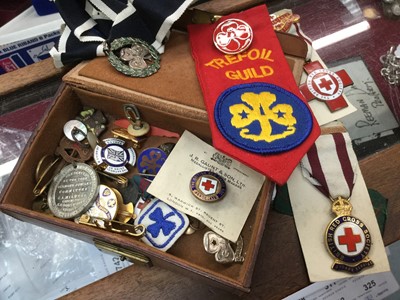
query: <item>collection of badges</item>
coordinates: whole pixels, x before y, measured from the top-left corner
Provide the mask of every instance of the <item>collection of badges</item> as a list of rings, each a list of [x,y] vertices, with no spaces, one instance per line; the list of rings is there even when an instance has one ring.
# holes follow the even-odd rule
[[[64,136],[56,153],[70,164],[57,171],[57,175],[46,183],[42,182],[46,174],[57,167],[55,160],[41,173],[45,159],[40,161],[36,175],[38,182],[34,192],[37,197],[48,188],[47,196],[48,206],[54,216],[67,219],[75,219],[80,223],[120,232],[127,232],[133,236],[141,236],[144,242],[166,252],[181,235],[192,233],[202,227],[192,219],[147,193],[146,189],[167,158],[174,144],[166,144],[142,150],[138,156],[135,151],[145,139],[150,129],[150,125],[142,120],[136,106],[124,105],[125,114],[130,123],[127,128],[115,128],[111,131],[116,137],[98,140],[99,135],[105,130],[105,119],[100,112],[93,110],[83,111],[79,117],[66,123],[64,127]],[[318,61],[310,62],[303,67],[308,76],[306,82],[299,87],[305,101],[291,90],[291,81],[283,88],[274,83],[283,81],[279,76],[272,80],[262,80],[275,74],[274,68],[263,63],[274,62],[273,53],[257,48],[263,46],[250,25],[240,18],[222,18],[213,27],[212,43],[224,55],[220,57],[214,53],[215,49],[210,49],[210,61],[200,61],[200,65],[219,70],[247,59],[250,65],[245,69],[225,70],[215,74],[219,79],[223,73],[227,77],[220,81],[222,93],[205,95],[206,106],[208,98],[217,101],[208,107],[213,137],[221,135],[220,146],[225,150],[233,145],[229,154],[236,158],[243,158],[251,166],[281,184],[290,174],[289,169],[283,174],[265,164],[265,157],[275,165],[282,153],[293,150],[289,160],[296,160],[293,169],[319,135],[315,120],[306,103],[314,99],[324,102],[332,113],[348,106],[342,95],[345,87],[352,84],[352,80],[344,70],[335,73],[322,67]],[[327,249],[335,259],[334,269],[354,273],[374,264],[366,257],[372,244],[369,232],[362,221],[350,215],[351,207],[349,202],[347,197],[341,195],[333,200],[332,208],[338,216],[327,226],[326,239]],[[154,74],[160,67],[160,56],[155,48],[142,40],[133,38],[117,38],[109,45],[104,43],[103,48],[113,66],[119,71],[129,76],[144,77]],[[223,178],[216,173],[205,171],[196,174],[190,179],[189,188],[195,198],[205,202],[221,201],[228,190]],[[206,252],[215,254],[215,260],[221,263],[242,262],[243,239],[238,239],[235,252],[230,242],[210,230],[204,236],[203,242]],[[286,13],[271,19],[275,30],[287,31],[291,24],[298,22],[299,16]],[[317,187],[326,185],[324,176],[315,176],[315,158],[308,152],[311,180]],[[99,173],[120,183],[124,187],[119,190],[100,183]],[[130,180],[122,177],[135,165],[138,171]],[[201,30],[188,28],[192,36],[199,34]],[[255,8],[254,13],[266,14],[259,8]],[[93,166],[84,162],[94,158]],[[258,43],[255,49],[251,47],[255,39]],[[315,178],[323,178],[321,182],[315,183]],[[208,80],[213,81],[212,76],[207,72]],[[232,84],[233,79],[240,84]],[[211,89],[213,94],[219,89]]]
[[[278,153],[289,150],[298,146],[307,138],[313,125],[309,108],[294,95],[284,89],[261,81],[248,84],[237,84],[222,92],[213,108],[214,120],[219,131],[230,143],[249,152],[262,154],[273,153]],[[317,188],[326,187],[326,195],[333,200],[332,211],[336,213],[336,218],[327,226],[325,241],[327,249],[334,258],[333,270],[342,271],[354,274],[374,265],[367,255],[371,248],[371,235],[365,224],[359,219],[351,215],[351,206],[349,199],[354,181],[348,182],[350,190],[348,194],[340,195],[332,199],[331,195],[334,191],[328,189],[326,181],[334,181],[336,176],[326,179],[323,170],[319,167],[321,162],[316,163],[313,154],[314,143],[308,153],[309,163],[310,180]],[[305,83],[300,86],[300,90],[307,102],[315,99],[325,103],[332,113],[348,106],[343,96],[344,87],[354,84],[344,69],[336,73],[323,68],[317,60],[304,65],[304,70],[308,76]],[[253,39],[253,29],[243,20],[233,18],[224,20],[215,26],[213,41],[216,48],[226,55],[237,55],[243,57],[249,56],[251,50],[247,52]],[[349,147],[340,133],[335,135],[336,147],[331,147],[327,151],[338,151],[341,155],[344,162],[350,162],[343,149]],[[284,27],[298,21],[298,16],[285,14],[273,20],[273,26]],[[216,259],[220,260],[214,246],[216,238],[212,232],[207,235],[208,242],[204,241],[206,250],[211,253],[216,253]],[[352,166],[345,166],[337,172],[346,172],[345,177],[356,178],[353,172],[356,161],[352,160]],[[233,261],[234,253],[232,249],[226,247],[225,254]],[[198,188],[199,181],[195,176],[191,183],[191,188]],[[273,104],[277,99],[285,99],[285,103]],[[259,121],[259,126],[250,126],[255,121]],[[241,80],[247,80],[252,76],[242,76]],[[274,144],[275,140],[280,141],[275,148]],[[222,68],[222,64],[216,63],[218,67]],[[237,61],[231,57],[228,61]],[[329,170],[327,176],[332,176]],[[205,201],[212,198],[206,197]]]
[[[33,192],[38,199],[43,199],[41,209],[50,211],[55,217],[73,220],[77,223],[139,238],[145,243],[165,252],[184,234],[188,235],[205,229],[205,225],[193,217],[189,217],[148,193],[147,189],[175,146],[174,142],[166,142],[156,147],[142,148],[146,140],[163,133],[143,120],[136,106],[128,104],[123,107],[127,119],[115,121],[113,127],[109,132],[115,137],[99,138],[106,130],[107,119],[101,111],[90,108],[83,110],[76,118],[65,123],[63,130],[64,134],[55,152],[55,156],[46,155],[37,164],[36,175],[37,184]],[[194,197],[200,201],[210,202],[222,200],[226,192],[226,185],[222,177],[213,172],[203,171],[188,179],[188,186]],[[216,254],[215,260],[220,263],[242,262],[244,258],[241,256],[243,242],[237,244],[235,253],[229,241],[216,234],[207,233],[204,237],[204,247],[207,252]],[[135,174],[129,178],[124,176],[136,167]],[[114,127],[128,123],[126,127]],[[210,244],[214,249],[210,251]]]

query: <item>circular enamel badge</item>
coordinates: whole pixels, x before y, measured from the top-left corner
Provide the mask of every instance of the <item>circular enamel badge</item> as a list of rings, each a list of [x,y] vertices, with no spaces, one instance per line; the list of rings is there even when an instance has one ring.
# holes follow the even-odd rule
[[[346,263],[356,263],[364,259],[370,251],[371,245],[371,236],[369,230],[362,221],[355,217],[351,216],[341,216],[334,219],[328,226],[326,232],[326,244],[328,249],[332,256]]]
[[[236,85],[224,91],[217,100],[214,111],[215,122],[222,135],[230,142],[235,145],[250,152],[262,154],[274,153],[278,153],[289,150],[299,145],[308,137],[313,125],[312,116],[307,106],[300,98],[286,90],[277,86],[270,84],[258,82],[254,83]]]
[[[221,199],[225,196],[226,192],[226,184],[223,178],[219,175],[213,172],[208,171],[204,171],[196,174],[191,178],[190,184],[190,188],[193,195],[198,199],[207,202],[213,202]]]
[[[104,147],[97,145],[94,151],[94,159],[97,165],[104,163],[108,166],[104,171],[113,174],[123,174],[128,172],[128,169],[126,167],[127,164],[134,166],[136,161],[136,156],[135,151],[131,148],[124,148],[125,141],[115,138],[108,138],[102,141],[106,144]]]
[[[140,154],[138,158],[138,164],[137,166],[140,173],[150,174],[154,175],[157,174],[167,158],[167,154],[165,152],[158,148],[150,148],[143,150]]]
[[[316,69],[308,75],[306,82],[307,86],[312,94],[318,99],[326,101],[334,100],[341,96],[343,92],[344,86],[342,79],[334,72],[326,69]]]
[[[218,24],[218,25],[215,29],[213,35],[213,41],[217,49],[226,54],[231,54],[229,55],[237,54],[246,50],[250,45],[253,39],[253,33],[252,29],[249,24],[239,19],[228,19]]]

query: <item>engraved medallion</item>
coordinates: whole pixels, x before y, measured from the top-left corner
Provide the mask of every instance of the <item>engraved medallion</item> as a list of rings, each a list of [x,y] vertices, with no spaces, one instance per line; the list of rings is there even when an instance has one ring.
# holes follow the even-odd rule
[[[103,164],[104,162],[107,166],[104,171],[111,174],[123,174],[128,172],[128,169],[126,167],[127,164],[134,166],[136,161],[136,156],[135,152],[133,148],[124,148],[125,141],[115,138],[108,138],[103,141],[105,145],[104,147],[97,145],[94,152],[94,159],[97,165]]]
[[[333,256],[335,260],[331,268],[338,271],[345,271],[353,274],[361,271],[365,268],[373,266],[374,264],[367,256],[371,247],[371,236],[369,231],[365,224],[359,219],[351,215],[352,206],[348,200],[340,197],[332,203],[332,211],[338,216],[333,220],[331,221],[326,230],[325,242],[329,252]]]
[[[49,208],[54,215],[54,216],[65,219],[75,218],[86,211],[92,206],[98,194],[100,181],[98,175],[92,167],[82,163],[77,163],[74,165],[72,164],[65,167],[55,176],[52,183],[49,188],[48,201]]]
[[[105,185],[101,184],[99,188],[99,192],[97,198],[93,204],[86,213],[88,215],[92,217],[101,218],[111,220],[115,219],[118,209],[118,200],[116,195],[114,191],[109,187]]]
[[[193,195],[198,199],[202,201],[208,202],[212,202],[217,201],[221,199],[225,196],[226,192],[226,184],[223,178],[219,175],[213,172],[209,171],[205,171],[195,174],[191,179],[190,184],[190,188]]]

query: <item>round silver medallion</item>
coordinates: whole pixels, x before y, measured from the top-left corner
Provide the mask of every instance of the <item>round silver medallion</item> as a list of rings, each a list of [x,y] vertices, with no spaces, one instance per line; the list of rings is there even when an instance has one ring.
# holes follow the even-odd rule
[[[94,169],[88,165],[80,163],[65,166],[55,177],[49,189],[48,200],[49,208],[54,215],[54,216],[65,219],[69,219],[74,218],[87,211],[93,204],[98,194],[100,181],[98,175]]]

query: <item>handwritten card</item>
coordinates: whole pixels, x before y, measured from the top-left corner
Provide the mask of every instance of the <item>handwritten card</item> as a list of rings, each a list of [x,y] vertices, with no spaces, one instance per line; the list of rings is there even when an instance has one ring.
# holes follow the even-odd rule
[[[344,93],[349,101],[357,108],[357,111],[349,115],[342,118],[341,120],[347,129],[352,139],[353,140],[372,135],[398,127],[398,125],[394,117],[367,68],[361,58],[357,58],[344,62],[336,66],[329,69],[333,71],[337,71],[341,69],[345,69],[352,79],[355,85],[345,89]]]
[[[265,176],[218,151],[186,130],[159,172],[149,187],[148,192],[175,208],[201,221],[208,227],[218,234],[231,241],[236,242],[265,180]],[[190,181],[193,175],[204,170],[212,171],[223,177],[227,186],[224,198],[215,202],[203,202],[192,195],[190,188]]]

